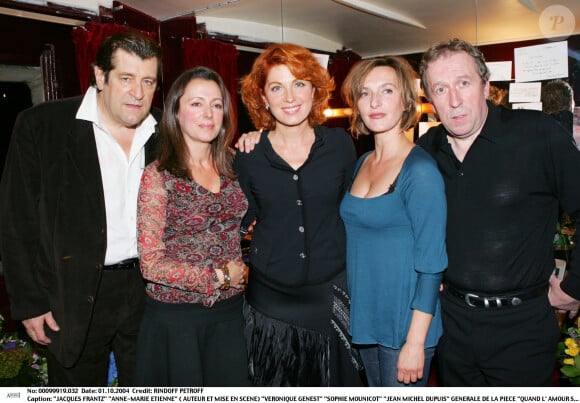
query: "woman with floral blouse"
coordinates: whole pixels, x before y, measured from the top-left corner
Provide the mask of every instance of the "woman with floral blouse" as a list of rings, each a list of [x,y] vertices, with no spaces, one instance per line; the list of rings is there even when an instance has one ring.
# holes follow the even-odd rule
[[[242,313],[245,269],[240,248],[240,222],[247,210],[247,202],[232,169],[233,154],[229,148],[234,129],[234,119],[229,93],[218,74],[206,67],[197,67],[181,74],[170,88],[161,125],[162,137],[158,160],[145,167],[138,199],[138,243],[142,273],[146,283],[147,300],[139,336],[136,382],[140,385],[188,386],[242,386],[248,384],[246,348],[244,338],[244,321]]]

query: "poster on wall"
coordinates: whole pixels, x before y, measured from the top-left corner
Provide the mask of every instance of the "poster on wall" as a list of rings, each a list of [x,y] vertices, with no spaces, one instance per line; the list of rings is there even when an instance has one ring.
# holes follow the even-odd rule
[[[532,83],[510,83],[509,88],[509,103],[540,102],[541,96],[541,82],[534,82]]]
[[[314,53],[315,58],[316,58],[321,65],[326,69],[328,69],[329,55],[327,54]]]
[[[540,102],[526,102],[524,103],[513,103],[511,106],[512,109],[522,109],[535,110],[542,111],[542,103]]]
[[[503,61],[499,62],[485,62],[490,72],[490,82],[497,81],[511,81],[512,77],[511,78],[512,70],[512,61]]]
[[[515,82],[521,82],[540,81],[568,77],[568,41],[562,41],[539,45],[531,46],[514,49]]]

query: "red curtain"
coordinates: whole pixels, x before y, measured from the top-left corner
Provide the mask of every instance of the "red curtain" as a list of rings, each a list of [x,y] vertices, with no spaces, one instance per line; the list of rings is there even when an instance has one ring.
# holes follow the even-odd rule
[[[81,91],[84,94],[90,85],[89,81],[93,71],[92,64],[95,60],[98,49],[104,39],[113,34],[123,30],[131,29],[131,27],[117,24],[108,24],[89,22],[83,26],[75,27],[72,31],[72,40],[75,47],[75,58]],[[156,32],[141,32],[156,40]]]
[[[238,103],[238,80],[237,61],[239,53],[234,45],[214,40],[204,39],[199,40],[195,39],[184,39],[182,44],[183,58],[183,68],[186,70],[198,66],[204,66],[215,70],[222,78],[231,95],[234,115],[237,117]],[[236,133],[236,139],[238,134]]]

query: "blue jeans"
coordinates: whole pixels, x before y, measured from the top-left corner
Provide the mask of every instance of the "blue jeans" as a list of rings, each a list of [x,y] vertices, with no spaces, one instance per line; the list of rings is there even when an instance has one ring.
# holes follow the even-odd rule
[[[423,378],[414,383],[405,384],[397,380],[398,371],[397,366],[400,349],[394,349],[379,345],[371,345],[369,346],[361,346],[358,348],[366,373],[369,386],[374,387],[404,387],[408,386],[415,387],[422,387],[427,385],[429,375],[430,365],[435,352],[435,347],[425,348],[425,361],[424,365]]]

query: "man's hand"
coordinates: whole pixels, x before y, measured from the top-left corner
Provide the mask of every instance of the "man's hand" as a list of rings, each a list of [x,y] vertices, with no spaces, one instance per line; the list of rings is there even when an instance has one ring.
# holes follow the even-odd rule
[[[37,317],[32,318],[24,320],[22,322],[28,334],[34,342],[42,345],[46,345],[51,344],[52,340],[46,336],[44,329],[44,324],[46,324],[51,330],[56,332],[60,330],[59,326],[54,319],[50,311],[46,313]]]
[[[255,147],[255,145],[259,143],[262,130],[259,131],[254,131],[247,133],[242,134],[234,146],[239,151],[248,153],[252,151]]]
[[[550,278],[550,285],[548,294],[549,300],[552,306],[558,310],[568,312],[570,318],[574,318],[577,314],[580,307],[580,301],[575,299],[564,292],[561,288],[561,284],[562,280],[558,278],[554,273]]]

